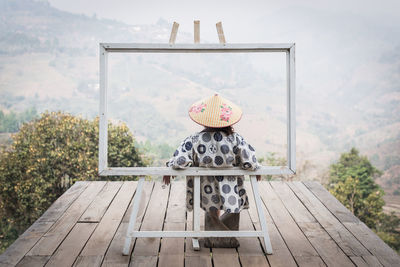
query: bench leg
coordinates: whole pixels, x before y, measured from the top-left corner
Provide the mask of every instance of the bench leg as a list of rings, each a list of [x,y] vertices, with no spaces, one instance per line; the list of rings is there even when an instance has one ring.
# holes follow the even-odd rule
[[[135,225],[140,203],[143,186],[144,181],[146,177],[140,177],[139,180],[137,187],[136,192],[133,199],[133,205],[131,214],[127,231],[127,234],[125,238],[125,242],[123,250],[123,255],[129,255],[131,244],[132,239],[131,234],[134,230]]]
[[[272,254],[273,253],[271,244],[268,232],[268,229],[266,221],[264,212],[262,206],[262,202],[259,194],[258,187],[258,183],[256,179],[256,176],[252,175],[250,177],[253,192],[256,205],[259,218],[261,225],[261,229],[263,233],[264,244],[266,249],[266,253],[268,254]]]
[[[200,176],[195,176],[194,179],[194,187],[193,206],[193,231],[200,231],[200,181]],[[198,238],[193,238],[192,240],[193,246],[194,251],[199,251],[200,249]]]

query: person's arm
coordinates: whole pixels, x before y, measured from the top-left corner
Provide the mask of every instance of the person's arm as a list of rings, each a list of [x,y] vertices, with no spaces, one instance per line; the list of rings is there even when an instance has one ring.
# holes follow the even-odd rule
[[[239,166],[244,169],[249,170],[255,170],[261,167],[261,166],[258,162],[255,153],[255,149],[249,144],[245,141],[243,137],[236,133],[236,148],[234,148],[234,151],[239,162]],[[261,180],[261,175],[256,175],[257,182]]]
[[[186,138],[176,150],[174,153],[172,158],[166,163],[167,167],[171,167],[174,169],[184,169],[193,165],[193,147],[192,138],[191,136]],[[163,176],[163,181],[167,186],[170,182],[171,176]],[[173,175],[172,178],[176,178]]]
[[[169,185],[170,183],[171,176],[163,176],[163,181],[165,185]],[[172,178],[175,178],[173,175]]]

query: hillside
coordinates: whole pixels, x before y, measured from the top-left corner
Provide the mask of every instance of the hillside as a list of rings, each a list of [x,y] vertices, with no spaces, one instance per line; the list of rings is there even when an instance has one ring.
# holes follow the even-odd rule
[[[284,21],[279,25],[284,33],[278,40],[282,42],[297,41],[297,147],[298,167],[308,169],[299,176],[303,179],[322,179],[327,166],[343,152],[355,146],[368,156],[376,166],[385,171],[381,185],[386,189],[393,188],[395,179],[400,177],[400,88],[398,84],[400,61],[398,30],[391,28],[393,35],[379,36],[380,27],[391,27],[386,25],[367,27],[377,22],[341,14],[329,13],[319,15],[325,16],[322,24],[317,24],[308,18],[314,10],[285,10],[268,18],[260,20],[273,35],[277,30],[269,22],[274,19],[283,20],[285,14],[292,14],[294,20],[298,21],[298,28],[291,32],[289,23]],[[189,133],[197,129],[186,115],[187,108],[193,101],[217,91],[241,105],[245,115],[236,128],[256,147],[260,157],[272,151],[285,158],[286,134],[284,55],[213,54],[209,55],[119,54],[110,56],[110,112],[113,120],[126,121],[139,141],[149,140],[155,143],[167,143],[173,147]],[[168,41],[171,23],[161,19],[154,25],[128,25],[120,22],[64,12],[51,7],[48,3],[25,0],[10,1],[0,0],[0,108],[4,111],[22,111],[33,106],[40,112],[47,110],[62,110],[92,118],[98,114],[98,42],[151,42],[164,43]],[[340,34],[330,25],[339,15],[346,26]],[[179,32],[177,42],[192,43],[192,34]],[[373,45],[367,41],[372,37],[381,38]],[[366,46],[364,50],[357,49],[361,42]],[[336,49],[343,42],[348,43],[344,48]],[[315,45],[317,39],[323,47]]]

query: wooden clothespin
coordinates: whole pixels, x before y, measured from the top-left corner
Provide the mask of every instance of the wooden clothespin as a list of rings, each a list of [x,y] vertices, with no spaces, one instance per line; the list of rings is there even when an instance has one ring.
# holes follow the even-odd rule
[[[222,26],[222,22],[218,22],[217,24],[216,22],[216,26],[219,40],[220,44],[226,44],[226,42]]]
[[[177,33],[179,26],[180,25],[176,22],[174,22],[172,28],[170,37],[169,42],[169,44],[175,44],[175,40],[176,40]]]
[[[200,43],[200,22],[199,20],[195,20],[194,23],[194,43],[196,44]]]

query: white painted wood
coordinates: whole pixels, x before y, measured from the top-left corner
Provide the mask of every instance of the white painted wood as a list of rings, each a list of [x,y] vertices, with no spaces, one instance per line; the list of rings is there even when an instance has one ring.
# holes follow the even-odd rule
[[[222,26],[222,22],[217,22],[219,23],[216,23],[217,32],[220,44],[226,44],[226,42]]]
[[[200,251],[200,247],[199,240],[196,238],[192,238],[192,242],[193,250],[196,251]]]
[[[100,43],[100,111],[99,164],[99,175],[103,176],[112,175],[245,175],[250,174],[246,171],[238,169],[217,169],[191,168],[187,170],[173,170],[161,167],[128,167],[120,168],[107,166],[107,52],[160,53],[211,53],[215,52],[219,53],[250,52],[283,52],[287,53],[287,118],[287,166],[265,166],[259,170],[251,173],[255,175],[275,175],[294,174],[296,169],[296,156],[295,105],[295,47],[294,43],[269,44],[176,44],[172,45],[168,44],[146,43]]]
[[[175,44],[177,34],[179,26],[180,25],[176,22],[174,22],[172,28],[170,37],[169,42],[169,44]]]
[[[185,169],[180,170],[176,170],[166,167],[123,167],[107,168],[100,173],[101,176],[114,175],[134,175],[138,176],[143,175],[163,175],[182,176],[209,175],[271,175],[294,174],[288,167],[284,166],[264,166],[259,169],[255,171],[250,171],[241,169],[237,167],[233,168],[212,168],[192,167]]]
[[[272,254],[273,253],[268,231],[268,229],[264,212],[262,206],[261,198],[260,197],[258,187],[258,181],[256,180],[256,176],[252,175],[250,175],[250,179],[252,187],[252,189],[254,197],[261,226],[262,233],[263,233],[262,237],[263,237],[267,255],[268,254]]]
[[[193,230],[196,231],[200,231],[200,200],[201,202],[200,195],[200,176],[195,176],[194,179],[194,187],[193,206]]]
[[[240,53],[247,52],[286,52],[290,50],[290,48],[294,46],[294,43],[278,43],[274,44],[270,43],[250,44],[242,43],[244,44],[233,44],[229,43],[224,45],[220,44],[174,44],[173,46],[163,43],[101,43],[100,46],[103,46],[107,52],[121,52],[144,53],[210,53],[214,52],[223,53],[229,52],[230,53],[236,52]]]
[[[108,136],[107,113],[107,54],[108,54],[104,47],[105,46],[100,45],[100,65],[99,63],[100,69],[100,96],[99,117],[100,115],[99,124],[99,164],[98,169],[100,174],[108,166],[107,159],[108,150],[107,145]]]
[[[126,237],[125,238],[125,242],[123,250],[123,255],[129,255],[132,238],[131,238],[135,225],[140,203],[142,193],[143,185],[145,178],[144,176],[143,176],[139,178],[139,180],[133,200],[132,212],[131,213]]]
[[[124,247],[123,254],[128,255],[132,237],[254,237],[263,236],[267,253],[272,255],[272,250],[265,218],[262,207],[255,175],[268,175],[291,174],[295,173],[296,156],[295,143],[296,134],[295,129],[295,47],[293,43],[270,44],[225,44],[221,42],[221,44],[179,44],[175,45],[150,43],[100,43],[100,94],[99,157],[99,174],[103,176],[112,175],[135,175],[139,176],[148,175],[190,175],[195,176],[195,185],[193,231],[132,231],[136,220],[144,178],[140,178],[133,204],[133,208]],[[287,53],[287,126],[287,150],[288,166],[265,166],[255,171],[251,171],[251,182],[259,218],[261,223],[262,231],[200,231],[199,223],[200,201],[200,181],[199,175],[248,175],[250,172],[237,168],[224,169],[190,168],[183,170],[175,170],[163,167],[107,167],[107,57],[107,52],[140,53],[209,53],[278,52],[283,52]],[[197,239],[193,239],[194,248],[198,248]]]
[[[193,237],[264,237],[264,231],[133,231],[130,236],[133,237],[160,237],[165,238],[172,237],[170,238]]]
[[[200,200],[201,202],[200,193],[200,176],[195,176],[194,179],[194,186],[193,205],[193,231],[195,232],[199,232],[200,230]],[[197,245],[199,241],[195,238],[193,238],[192,243],[193,241],[193,246],[194,250],[196,250],[195,245]]]
[[[287,115],[288,117],[288,134],[287,132],[288,138],[288,166],[295,174],[296,170],[296,133],[295,98],[295,44],[290,49],[288,55],[289,60],[288,61],[289,65],[288,70],[289,74],[288,83],[288,97],[287,95],[289,111]]]
[[[132,237],[158,237],[162,238],[173,237],[192,237],[193,247],[194,250],[200,250],[198,239],[200,237],[263,237],[266,249],[268,254],[272,254],[272,249],[271,245],[264,213],[262,208],[262,204],[258,189],[258,183],[254,174],[250,176],[253,191],[262,231],[200,231],[200,176],[194,176],[193,216],[193,231],[133,231],[134,228],[139,207],[142,190],[143,186],[144,178],[142,175],[139,179],[139,181],[133,201],[133,205],[123,251],[123,255],[128,255],[129,253]]]

